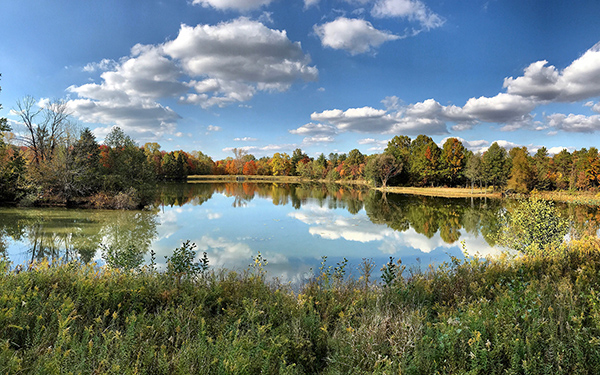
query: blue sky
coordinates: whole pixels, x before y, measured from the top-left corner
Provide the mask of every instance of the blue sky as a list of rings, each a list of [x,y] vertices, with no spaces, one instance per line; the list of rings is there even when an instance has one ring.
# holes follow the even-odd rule
[[[427,134],[440,144],[448,137],[460,137],[471,151],[483,150],[496,140],[506,148],[523,145],[534,151],[542,145],[553,151],[598,146],[600,126],[600,1],[368,0],[107,0],[100,2],[21,0],[2,4],[0,59],[2,113],[18,134],[18,115],[11,111],[17,100],[30,94],[38,100],[64,98],[78,124],[92,128],[100,141],[117,124],[141,144],[157,141],[165,150],[199,150],[218,159],[232,155],[231,148],[245,148],[257,157],[299,148],[314,156],[321,152],[347,152],[356,147],[366,154],[380,152],[394,135]]]

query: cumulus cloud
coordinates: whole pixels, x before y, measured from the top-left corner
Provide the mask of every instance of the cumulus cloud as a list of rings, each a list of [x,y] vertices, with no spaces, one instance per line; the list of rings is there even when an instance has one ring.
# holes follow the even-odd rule
[[[315,25],[313,29],[320,39],[323,46],[335,49],[347,50],[350,54],[355,55],[373,51],[385,42],[399,39],[400,37],[389,32],[378,30],[373,27],[371,23],[362,19],[349,19],[344,17],[340,17],[334,21],[320,25]]]
[[[538,61],[528,66],[521,77],[504,79],[504,87],[506,91],[491,97],[471,97],[462,107],[454,105],[443,106],[432,98],[413,104],[403,105],[398,97],[390,96],[381,101],[386,110],[367,107],[344,110],[336,109],[311,114],[311,119],[335,126],[339,132],[349,131],[372,133],[429,134],[446,134],[449,122],[453,131],[465,131],[480,123],[494,123],[502,125],[500,131],[513,131],[526,128],[539,131],[552,129],[549,134],[554,134],[559,130],[590,133],[600,131],[600,115],[589,116],[572,114],[555,114],[545,117],[543,121],[534,121],[535,116],[532,112],[539,106],[556,102],[573,102],[600,97],[600,43],[598,43],[561,71],[544,61]],[[384,1],[376,4],[391,6],[405,5],[405,12],[410,12],[415,3],[410,1],[388,2]],[[583,105],[600,114],[600,103],[589,101]],[[394,14],[403,14],[398,7]]]
[[[240,11],[246,11],[259,8],[263,6],[269,5],[273,0],[193,0],[192,4],[196,5],[200,5],[204,7],[210,7],[221,10],[226,10],[230,9]]]
[[[375,132],[389,132],[391,128],[396,122],[395,118],[384,110],[377,109],[370,107],[363,107],[361,108],[351,108],[345,111],[338,109],[324,111],[320,113],[316,113],[311,114],[311,120],[316,121],[327,122],[333,125],[340,131]]]
[[[570,114],[568,115],[558,113],[547,116],[547,121],[549,126],[557,130],[560,130],[568,132],[591,133],[596,131],[600,131],[600,115],[594,115],[590,116]]]
[[[68,87],[69,92],[76,93],[79,98],[69,101],[69,107],[75,116],[83,121],[122,126],[128,132],[154,132],[155,138],[174,130],[178,115],[168,107],[161,105],[159,101],[165,98],[179,98],[181,102],[198,105],[204,108],[215,106],[222,107],[232,103],[249,101],[258,91],[285,91],[298,79],[309,81],[317,79],[318,70],[310,64],[310,57],[304,54],[299,43],[289,40],[285,31],[273,30],[256,21],[243,17],[216,25],[181,26],[178,36],[173,40],[157,45],[134,45],[129,56],[121,58],[118,62],[106,59],[98,63],[90,63],[83,69],[90,72],[102,69],[101,82]],[[216,0],[215,4],[234,4],[236,1],[222,2]]]
[[[222,130],[221,127],[212,125],[210,125],[207,127],[207,131],[210,132],[217,132]]]
[[[320,113],[312,113],[311,120],[328,123],[335,127],[341,132],[350,131],[364,133],[385,133],[408,134],[447,134],[446,122],[448,119],[446,115],[446,109],[433,100],[429,100],[403,107],[396,111],[377,109],[371,107],[351,108],[344,111],[339,109],[327,110]]]
[[[296,129],[289,130],[290,134],[305,135],[314,135],[318,134],[322,135],[331,134],[335,134],[337,131],[335,127],[330,125],[318,123],[313,123],[311,122],[300,127]]]
[[[532,100],[528,100],[520,96],[503,93],[501,93],[493,97],[482,97],[469,99],[463,108],[465,113],[474,117],[481,121],[488,122],[504,123],[519,122],[526,120],[530,117],[530,112],[536,107],[537,103]]]
[[[372,16],[381,18],[390,17],[400,17],[405,18],[411,21],[415,21],[420,23],[421,27],[428,30],[442,26],[445,22],[443,18],[431,11],[425,4],[418,0],[377,0],[371,12]]]
[[[544,60],[533,63],[526,68],[523,76],[515,78],[509,77],[505,79],[504,85],[508,93],[538,100],[548,100],[562,102],[572,102],[600,96],[600,43],[597,43],[562,71],[553,66],[547,66],[548,62]]]

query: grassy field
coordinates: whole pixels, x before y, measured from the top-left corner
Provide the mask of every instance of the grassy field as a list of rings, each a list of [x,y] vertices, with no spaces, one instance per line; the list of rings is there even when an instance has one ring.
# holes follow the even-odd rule
[[[472,189],[468,188],[458,188],[436,187],[388,187],[384,189],[382,188],[378,190],[393,193],[419,195],[442,197],[483,197],[500,198],[502,195],[498,192],[494,192],[492,188],[485,189],[476,188]]]
[[[7,262],[0,263],[0,370],[4,374],[439,374],[600,374],[600,242],[596,238],[570,243],[566,248],[537,256],[454,259],[438,268],[406,270],[394,261],[384,265],[382,280],[372,281],[373,264],[367,260],[359,266],[361,278],[345,279],[348,264],[323,265],[315,278],[295,293],[289,287],[267,279],[260,256],[245,272],[207,271],[193,278],[151,270],[125,271],[75,263],[56,265],[41,262],[22,272],[11,271]]]

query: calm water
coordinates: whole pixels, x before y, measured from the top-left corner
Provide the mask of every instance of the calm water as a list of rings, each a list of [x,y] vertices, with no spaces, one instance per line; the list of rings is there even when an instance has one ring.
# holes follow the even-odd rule
[[[164,257],[186,240],[194,241],[198,250],[207,252],[211,266],[244,270],[259,252],[268,260],[268,273],[288,281],[297,281],[308,277],[319,268],[323,256],[327,256],[327,264],[333,266],[345,256],[349,261],[349,271],[355,270],[363,258],[372,258],[378,270],[391,256],[402,259],[405,265],[424,268],[429,264],[447,261],[451,255],[461,257],[462,242],[470,253],[491,254],[498,252],[494,245],[494,235],[497,230],[501,202],[487,199],[447,199],[388,194],[333,185],[290,185],[238,183],[219,184],[163,184],[158,199],[152,208],[142,211],[132,211],[0,208],[0,249],[16,264],[43,257],[102,261],[102,246],[114,249],[135,248],[149,261],[149,250],[154,249],[159,266],[164,265]],[[597,208],[579,206],[559,206],[571,218],[573,230],[597,233],[599,216]]]

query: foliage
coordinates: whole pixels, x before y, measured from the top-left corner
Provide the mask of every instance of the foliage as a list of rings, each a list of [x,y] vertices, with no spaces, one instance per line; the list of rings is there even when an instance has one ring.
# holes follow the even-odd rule
[[[171,257],[165,257],[167,262],[167,269],[166,273],[176,279],[178,284],[181,282],[182,278],[188,278],[193,279],[199,275],[204,273],[208,268],[208,260],[206,252],[203,253],[203,257],[199,262],[195,262],[196,255],[195,248],[197,246],[189,241],[184,242],[181,247],[175,249]]]
[[[365,171],[365,178],[366,178],[377,186],[381,186],[386,187],[389,180],[402,172],[403,166],[400,162],[391,155],[383,153],[383,154],[375,155],[369,158],[366,164]]]
[[[532,172],[530,168],[530,164],[526,147],[521,148],[513,148],[510,153],[511,157],[511,164],[512,166],[510,179],[509,179],[506,187],[520,193],[528,193],[532,184]]]
[[[466,150],[461,141],[456,138],[448,138],[442,148],[440,159],[441,171],[441,176],[444,181],[452,186],[454,186],[462,181],[466,164]]]
[[[4,260],[0,260],[0,366],[6,374],[52,373],[151,373],[155,374],[194,373],[216,374],[227,373],[309,374],[360,373],[456,374],[470,373],[587,374],[600,372],[598,341],[600,331],[600,241],[593,238],[571,243],[568,252],[484,259],[478,257],[454,258],[449,262],[425,271],[412,270],[405,277],[392,258],[384,268],[389,270],[383,285],[367,285],[346,276],[334,282],[334,275],[343,276],[348,266],[342,260],[334,267],[324,265],[319,275],[295,292],[288,287],[262,277],[265,263],[259,255],[247,272],[207,271],[202,278],[185,278],[175,286],[169,274],[151,271],[125,272],[118,269],[73,263],[33,263],[25,272],[12,272]]]
[[[503,229],[499,236],[500,242],[503,246],[526,253],[537,253],[559,248],[563,242],[568,229],[566,220],[561,217],[551,202],[535,198],[529,198],[531,199],[519,201],[516,207],[505,214]]]
[[[495,187],[503,186],[506,182],[510,169],[507,160],[507,155],[506,150],[498,145],[495,141],[482,156],[482,164],[483,178],[486,184],[490,184]]]

